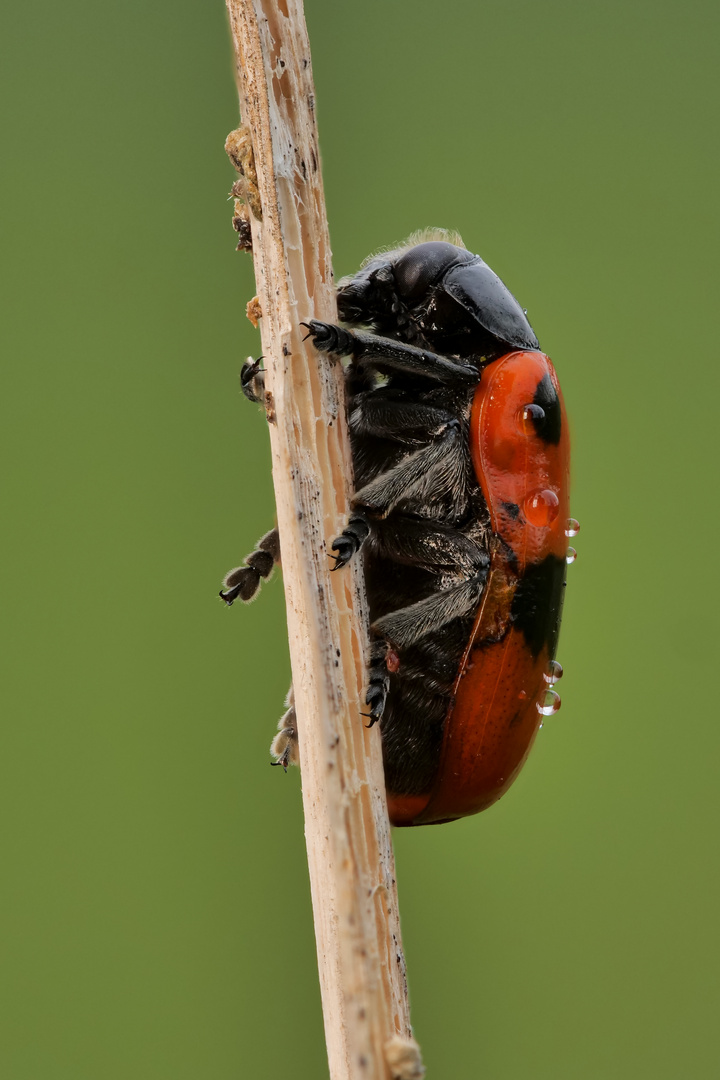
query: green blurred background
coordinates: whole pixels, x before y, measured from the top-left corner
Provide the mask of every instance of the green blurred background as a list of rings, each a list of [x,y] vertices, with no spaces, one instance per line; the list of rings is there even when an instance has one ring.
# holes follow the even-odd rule
[[[260,340],[242,315],[253,288],[251,259],[235,252],[227,193],[234,177],[222,145],[238,118],[231,51],[222,2],[40,3],[6,9],[3,109],[4,490],[2,980],[0,1075],[7,1080],[315,1080],[327,1075],[297,777],[269,769],[267,749],[289,680],[281,580],[274,580],[251,610],[225,610],[215,598],[221,576],[274,520],[265,419],[238,395],[238,369]],[[456,227],[519,296],[560,373],[574,426],[574,513],[581,521],[559,656],[565,667],[562,712],[546,722],[528,766],[507,798],[477,819],[395,835],[414,1024],[432,1077],[481,1077],[485,1080],[718,1077],[718,750],[717,483],[718,109],[718,6],[708,0],[578,2],[514,0],[454,3],[308,0],[325,180],[337,274],[351,272],[368,253],[426,224]]]

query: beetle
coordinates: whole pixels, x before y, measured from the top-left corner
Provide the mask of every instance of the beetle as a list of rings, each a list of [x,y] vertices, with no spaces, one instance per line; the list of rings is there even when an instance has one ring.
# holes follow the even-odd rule
[[[552,362],[543,354],[524,310],[497,275],[453,233],[432,229],[366,261],[359,272],[338,284],[338,308],[343,327],[312,320],[305,324],[317,350],[349,359],[345,377],[355,485],[352,511],[344,531],[331,543],[336,571],[362,552],[371,621],[367,701],[369,724],[380,724],[390,820],[396,826],[447,822],[488,808],[509,788],[527,757],[543,717],[560,706],[553,684],[563,671],[555,659],[565,585],[569,535],[577,531],[569,513],[569,429],[561,391]],[[280,556],[275,530],[225,579],[224,602],[251,599]],[[280,765],[297,759],[292,699],[272,748]],[[253,400],[262,400],[263,383],[258,361],[247,361],[240,376],[243,392]]]

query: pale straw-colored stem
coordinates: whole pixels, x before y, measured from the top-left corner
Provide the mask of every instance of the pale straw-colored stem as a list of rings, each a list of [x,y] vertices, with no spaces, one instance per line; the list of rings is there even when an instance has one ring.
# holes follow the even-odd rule
[[[401,944],[393,857],[385,799],[379,730],[366,730],[361,719],[365,668],[367,614],[359,565],[330,573],[329,542],[342,530],[348,514],[351,472],[340,363],[316,354],[299,323],[312,317],[335,323],[337,316],[315,117],[310,51],[301,0],[227,0],[236,53],[243,129],[229,137],[230,154],[243,170],[260,312],[273,466],[300,748],[305,826],[327,1046],[332,1080],[383,1080],[423,1076],[419,1053],[411,1035],[404,959]]]

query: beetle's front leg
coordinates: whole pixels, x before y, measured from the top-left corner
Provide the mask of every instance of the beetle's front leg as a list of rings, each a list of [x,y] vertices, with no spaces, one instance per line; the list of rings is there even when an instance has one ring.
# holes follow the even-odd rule
[[[306,326],[315,346],[319,351],[341,356],[351,356],[355,365],[377,367],[386,370],[397,370],[434,379],[443,384],[458,385],[470,385],[478,382],[479,374],[477,368],[470,364],[457,364],[435,353],[367,332],[350,331],[333,324],[311,320],[300,325]]]

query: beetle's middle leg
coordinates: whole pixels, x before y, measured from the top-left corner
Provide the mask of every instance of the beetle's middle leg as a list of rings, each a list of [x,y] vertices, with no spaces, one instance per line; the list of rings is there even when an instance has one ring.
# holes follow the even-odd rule
[[[461,423],[454,418],[445,424],[433,442],[405,456],[395,465],[362,487],[352,499],[355,510],[342,534],[331,545],[336,562],[335,569],[345,565],[359,549],[371,531],[370,518],[386,518],[396,505],[411,495],[420,498],[432,494],[436,498],[451,491],[460,505],[467,500],[467,467]]]

